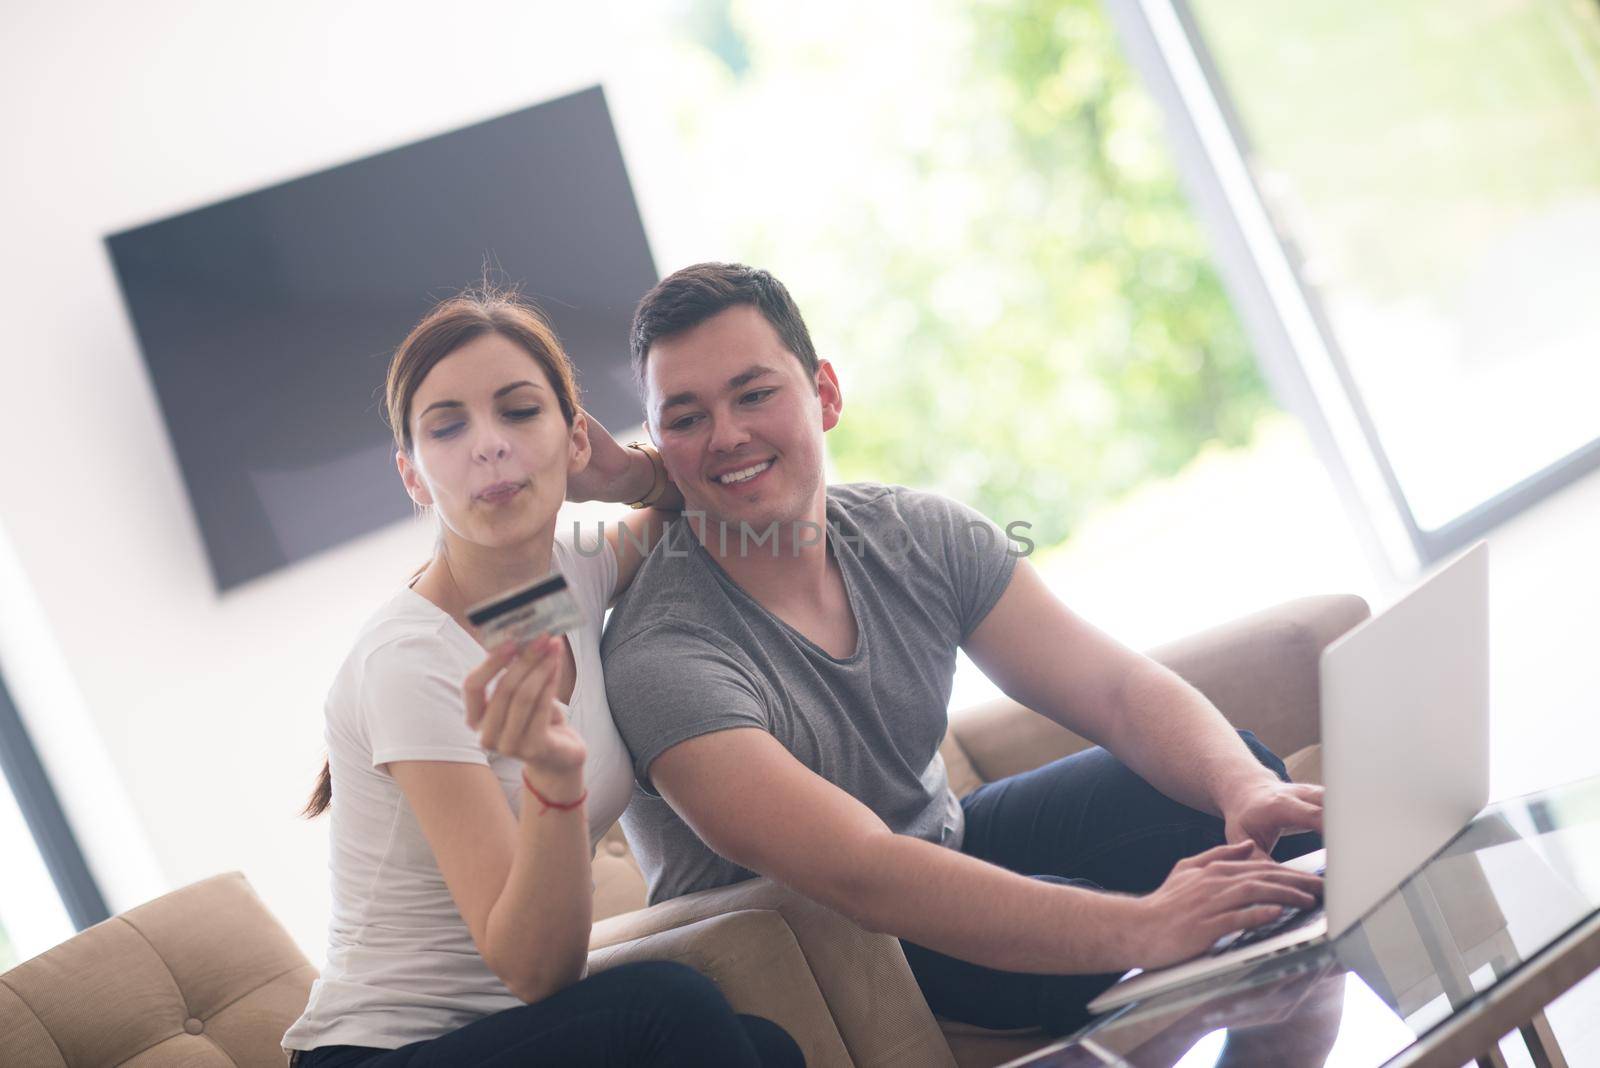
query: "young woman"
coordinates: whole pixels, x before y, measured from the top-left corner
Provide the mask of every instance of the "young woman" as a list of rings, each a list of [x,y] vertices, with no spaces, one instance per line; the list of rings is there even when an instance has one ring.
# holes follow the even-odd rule
[[[400,476],[415,503],[436,512],[441,532],[433,558],[365,623],[325,703],[329,758],[307,811],[313,817],[331,806],[332,915],[327,965],[282,1044],[296,1068],[419,1068],[424,1065],[793,1065],[804,1060],[789,1035],[769,1020],[735,1015],[713,983],[685,966],[660,961],[624,965],[585,978],[592,900],[590,861],[595,841],[623,811],[631,790],[631,760],[611,721],[599,659],[601,616],[638,569],[640,535],[660,531],[660,513],[634,511],[630,539],[610,525],[602,545],[556,537],[557,510],[565,498],[655,502],[676,495],[648,450],[623,449],[580,411],[573,371],[554,333],[532,308],[505,294],[485,293],[446,300],[411,331],[389,365],[386,402]],[[563,635],[485,649],[465,617],[467,606],[552,571],[562,572],[582,609],[583,625]]]

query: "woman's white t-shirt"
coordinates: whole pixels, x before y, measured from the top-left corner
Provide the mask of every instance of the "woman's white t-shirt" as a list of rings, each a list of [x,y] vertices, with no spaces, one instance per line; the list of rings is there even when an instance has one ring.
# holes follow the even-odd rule
[[[444,1034],[487,1015],[523,1004],[486,965],[461,916],[411,808],[384,763],[399,760],[439,760],[488,765],[497,774],[512,812],[521,811],[521,760],[484,751],[465,719],[461,687],[466,675],[485,660],[486,650],[448,614],[410,588],[404,588],[365,623],[326,700],[326,734],[333,785],[330,853],[332,908],[326,966],[312,987],[307,1008],[281,1040],[285,1051],[347,1044],[391,1049]],[[556,538],[553,557],[582,610],[583,624],[568,633],[577,675],[567,714],[586,742],[587,815],[592,848],[627,805],[632,786],[631,761],[610,717],[599,655],[600,627],[618,574],[615,554],[602,538],[599,553],[581,554],[564,538]]]

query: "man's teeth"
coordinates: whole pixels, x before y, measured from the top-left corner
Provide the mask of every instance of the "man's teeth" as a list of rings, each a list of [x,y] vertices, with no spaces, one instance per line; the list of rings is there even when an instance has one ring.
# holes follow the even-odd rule
[[[756,465],[720,476],[717,480],[722,484],[732,484],[745,481],[761,473],[771,466],[772,461],[767,461]]]

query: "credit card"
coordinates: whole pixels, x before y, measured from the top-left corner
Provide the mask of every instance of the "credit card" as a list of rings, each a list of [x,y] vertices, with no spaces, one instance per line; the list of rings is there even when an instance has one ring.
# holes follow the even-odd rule
[[[582,621],[581,612],[564,576],[556,571],[549,576],[504,592],[470,607],[466,615],[486,647],[493,648],[507,640],[525,641],[541,633],[557,634],[577,627]]]

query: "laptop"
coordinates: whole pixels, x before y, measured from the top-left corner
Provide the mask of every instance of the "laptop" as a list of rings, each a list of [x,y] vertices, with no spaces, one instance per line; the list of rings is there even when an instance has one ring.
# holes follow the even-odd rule
[[[1481,540],[1424,579],[1401,598],[1326,647],[1320,655],[1321,746],[1325,794],[1324,849],[1289,862],[1293,868],[1324,872],[1324,903],[1313,910],[1292,910],[1263,928],[1227,935],[1198,958],[1152,971],[1130,973],[1087,1006],[1095,1014],[1342,935],[1419,868],[1479,813],[1488,801],[1488,544]]]

